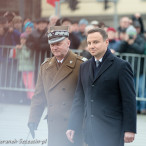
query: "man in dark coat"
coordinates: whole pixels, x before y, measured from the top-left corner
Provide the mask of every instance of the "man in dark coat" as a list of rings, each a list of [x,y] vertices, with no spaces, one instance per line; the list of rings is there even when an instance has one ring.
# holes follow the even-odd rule
[[[44,61],[47,56],[50,57],[50,47],[48,43],[48,39],[46,34],[48,30],[48,23],[49,23],[46,19],[42,18],[38,19],[36,23],[37,23],[37,29],[34,29],[30,35],[29,36],[26,43],[27,47],[34,51],[35,61],[35,83],[36,83],[38,75],[38,71],[40,64],[44,62]]]
[[[48,141],[48,145],[51,146],[81,146],[81,138],[79,133],[77,137],[79,141],[74,144],[72,144],[68,141],[66,136],[65,133],[66,132],[69,115],[77,82],[80,64],[86,59],[73,53],[69,50],[70,41],[68,40],[69,33],[66,28],[67,27],[61,26],[56,27],[50,27],[49,40],[50,47],[54,57],[50,58],[42,64],[40,70],[34,96],[33,96],[31,105],[31,109],[29,119],[29,123],[28,125],[32,134],[33,137],[34,135],[34,131],[37,127],[38,125],[46,104],[47,104],[48,114],[47,118],[48,124],[48,134],[49,132]],[[51,28],[55,29],[53,31]]]
[[[80,69],[79,77],[77,87],[69,121],[69,125],[66,134],[69,140],[73,143],[74,141],[74,135],[83,125],[85,132],[85,139],[86,143],[90,146],[123,146],[124,142],[133,142],[136,131],[136,99],[134,86],[133,75],[131,67],[128,62],[120,59],[113,55],[107,47],[109,43],[107,35],[105,31],[99,28],[95,28],[88,32],[87,41],[89,51],[93,57],[85,63],[81,64]]]

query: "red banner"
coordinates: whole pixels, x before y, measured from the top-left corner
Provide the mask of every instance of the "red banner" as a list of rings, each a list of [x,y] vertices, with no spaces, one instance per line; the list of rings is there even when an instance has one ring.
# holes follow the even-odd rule
[[[61,0],[46,0],[48,4],[53,5],[51,6],[55,7],[55,2],[58,1],[59,2]]]

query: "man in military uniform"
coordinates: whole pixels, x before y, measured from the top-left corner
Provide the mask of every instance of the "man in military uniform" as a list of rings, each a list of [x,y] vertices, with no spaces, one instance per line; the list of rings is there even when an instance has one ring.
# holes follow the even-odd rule
[[[74,144],[71,144],[67,139],[65,133],[66,132],[69,115],[77,83],[79,68],[81,63],[86,60],[86,59],[75,54],[69,50],[70,42],[68,38],[69,37],[68,26],[56,26],[50,27],[50,31],[48,34],[48,41],[50,45],[51,50],[54,57],[48,59],[41,65],[37,83],[34,95],[32,99],[29,119],[28,126],[30,130],[32,136],[34,139],[35,135],[34,129],[36,130],[43,112],[46,104],[47,104],[48,114],[47,118],[48,124],[48,146],[76,146],[81,145],[81,138],[80,129],[76,134],[76,140]]]

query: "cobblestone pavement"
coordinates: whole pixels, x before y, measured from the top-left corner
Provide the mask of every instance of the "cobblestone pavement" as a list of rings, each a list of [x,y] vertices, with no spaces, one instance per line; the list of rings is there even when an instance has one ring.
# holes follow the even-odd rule
[[[34,146],[32,145],[39,146],[46,146],[47,144],[47,125],[46,120],[43,120],[45,113],[44,114],[41,121],[37,131],[36,132],[36,138],[33,140],[30,135],[28,137],[29,131],[27,127],[27,124],[29,112],[29,105],[7,104],[0,104],[0,146]],[[146,146],[146,115],[138,115],[137,127],[138,127],[137,133],[134,142],[129,144],[125,144],[125,146]],[[5,144],[9,142],[11,142],[11,144]],[[29,144],[29,142],[33,143],[34,144]]]

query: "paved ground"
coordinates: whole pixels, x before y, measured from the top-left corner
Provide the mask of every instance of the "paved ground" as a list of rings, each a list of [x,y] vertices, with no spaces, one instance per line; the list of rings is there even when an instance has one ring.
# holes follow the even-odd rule
[[[46,146],[47,136],[47,126],[46,121],[42,119],[39,126],[38,130],[36,133],[36,138],[33,140],[29,134],[29,138],[28,135],[29,131],[27,127],[27,123],[29,111],[29,105],[8,104],[0,104],[0,146],[34,146],[32,145],[39,146]],[[129,144],[124,145],[126,146],[146,146],[146,115],[144,116],[138,115],[138,133],[134,142]],[[27,142],[31,142],[36,144],[29,144],[25,142],[28,136],[28,140]],[[9,142],[11,142],[11,144],[5,144]],[[13,145],[12,143],[13,141]]]

